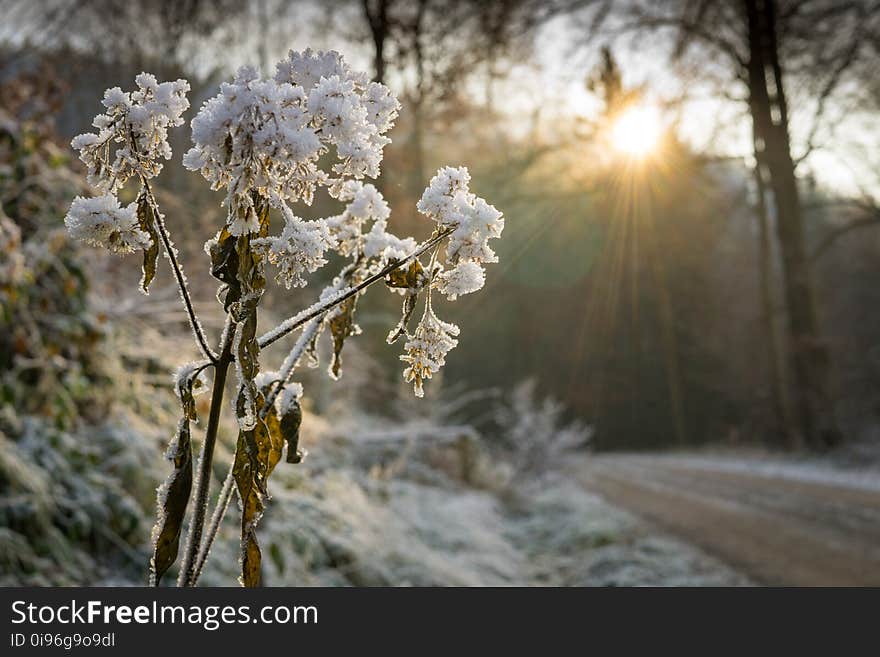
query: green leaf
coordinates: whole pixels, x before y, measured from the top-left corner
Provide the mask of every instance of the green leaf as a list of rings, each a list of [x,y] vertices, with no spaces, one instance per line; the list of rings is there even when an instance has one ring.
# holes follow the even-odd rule
[[[149,286],[156,274],[158,257],[160,248],[158,232],[155,225],[154,211],[147,198],[146,194],[141,194],[138,200],[137,216],[140,229],[147,233],[150,239],[150,246],[143,251],[143,258],[142,277],[140,283],[142,291],[147,295]]]
[[[176,439],[172,443],[173,451],[169,449],[168,457],[173,461],[174,469],[160,488],[157,497],[157,505],[159,509],[158,519],[153,531],[153,552],[150,562],[150,584],[157,587],[160,580],[177,558],[182,527],[191,492],[193,478],[191,441],[189,420],[185,417],[179,420]]]

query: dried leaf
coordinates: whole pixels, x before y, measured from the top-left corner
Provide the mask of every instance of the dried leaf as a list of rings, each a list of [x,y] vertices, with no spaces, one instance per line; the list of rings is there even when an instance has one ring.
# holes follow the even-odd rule
[[[414,259],[408,266],[394,269],[385,277],[385,282],[388,287],[395,288],[421,289],[428,283],[429,278],[422,265],[418,259]]]
[[[268,497],[268,478],[280,458],[280,432],[272,433],[271,426],[278,426],[277,419],[268,421],[257,417],[253,430],[240,430],[233,468],[233,474],[239,494],[242,509],[241,524],[241,582],[243,586],[252,587],[259,586],[261,581],[261,553],[256,535],[256,528],[265,508],[265,501]],[[264,400],[263,395],[259,393],[257,401],[258,408],[262,407]]]
[[[154,211],[144,193],[138,198],[137,216],[140,229],[147,233],[150,239],[150,246],[144,250],[142,276],[140,283],[142,291],[147,295],[149,286],[156,274],[158,257],[160,249],[159,236],[155,223]]]
[[[341,354],[344,343],[347,337],[360,334],[361,330],[359,326],[354,323],[354,318],[358,295],[354,295],[338,305],[328,322],[333,341],[333,355],[329,370],[330,376],[334,379],[338,379],[341,371]]]
[[[212,276],[223,283],[218,292],[218,297],[224,305],[224,310],[228,312],[231,305],[237,302],[241,297],[241,287],[237,279],[238,267],[238,252],[236,248],[237,238],[229,233],[224,227],[209,244],[208,249],[212,264],[211,269]]]
[[[238,320],[234,342],[235,364],[240,381],[239,395],[236,404],[237,414],[240,425],[243,429],[251,429],[257,412],[256,405],[257,388],[254,380],[259,372],[259,356],[260,350],[256,334],[257,324],[257,314],[256,309],[260,299],[260,294],[252,294],[244,299],[236,306],[237,312],[232,314]]]
[[[176,387],[177,395],[181,403],[184,419],[198,421],[195,401],[194,397],[196,388],[201,386],[201,381],[199,377],[201,372],[201,368],[193,367],[177,380]]]
[[[279,418],[280,433],[287,444],[287,453],[286,462],[294,464],[301,463],[305,455],[298,447],[300,436],[300,430],[302,419],[302,411],[299,401],[293,401]]]
[[[150,563],[150,581],[152,586],[158,586],[160,579],[175,561],[178,553],[181,531],[191,492],[193,476],[191,442],[189,420],[183,417],[178,424],[176,440],[172,442],[173,454],[169,448],[169,458],[173,461],[174,469],[159,490],[157,500],[159,509],[157,522],[153,530],[153,553]]]

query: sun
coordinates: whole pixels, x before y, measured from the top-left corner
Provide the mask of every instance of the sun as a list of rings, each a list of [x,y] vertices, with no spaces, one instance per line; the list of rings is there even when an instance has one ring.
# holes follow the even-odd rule
[[[657,109],[649,105],[633,105],[622,112],[614,121],[611,128],[611,141],[614,148],[622,153],[635,158],[643,158],[650,154],[657,146],[662,134],[662,127],[660,117]]]

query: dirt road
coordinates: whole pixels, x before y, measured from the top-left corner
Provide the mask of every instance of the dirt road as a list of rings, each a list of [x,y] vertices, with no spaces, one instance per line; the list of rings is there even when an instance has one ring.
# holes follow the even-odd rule
[[[618,506],[644,518],[669,533],[694,544],[740,570],[758,583],[772,585],[817,586],[838,585],[843,586],[880,585],[880,490],[846,485],[836,482],[813,481],[733,468],[716,467],[702,460],[662,456],[611,455],[590,457],[578,473],[583,485]]]

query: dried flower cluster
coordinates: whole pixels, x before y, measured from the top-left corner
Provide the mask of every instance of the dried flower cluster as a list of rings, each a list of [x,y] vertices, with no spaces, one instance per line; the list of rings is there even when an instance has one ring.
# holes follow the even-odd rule
[[[106,91],[102,102],[107,111],[96,116],[92,124],[99,132],[81,134],[73,139],[71,146],[80,152],[80,157],[88,167],[88,182],[99,190],[114,193],[134,175],[150,179],[161,173],[161,159],[170,160],[172,153],[167,138],[169,128],[183,125],[182,115],[190,107],[186,95],[191,88],[186,80],[158,83],[154,75],[142,73],[135,78],[137,89],[131,93],[123,92],[118,86]]]
[[[410,365],[404,371],[404,379],[413,382],[415,395],[423,396],[423,381],[429,379],[444,365],[446,354],[457,345],[458,326],[439,320],[433,310],[430,296],[431,288],[435,288],[453,302],[457,297],[480,290],[485,282],[485,271],[480,263],[497,263],[497,256],[488,244],[489,239],[500,237],[504,227],[502,214],[484,200],[469,191],[470,176],[466,167],[443,167],[432,180],[417,205],[418,210],[437,223],[437,230],[452,230],[446,249],[445,269],[432,261],[431,282],[423,315],[414,332],[405,343],[405,353],[399,358]]]
[[[267,480],[286,449],[290,464],[304,457],[298,446],[302,388],[290,380],[301,359],[316,360],[315,344],[323,332],[329,333],[334,350],[328,373],[335,379],[341,374],[341,353],[346,339],[362,332],[355,320],[359,296],[378,280],[403,297],[401,320],[388,336],[389,343],[404,337],[404,378],[421,397],[424,382],[437,373],[456,344],[459,328],[438,318],[431,303],[434,290],[451,300],[484,287],[484,264],[498,261],[487,241],[500,236],[505,224],[500,212],[470,191],[468,169],[444,167],[433,177],[417,208],[435,224],[429,237],[421,243],[389,233],[390,207],[376,187],[363,179],[378,177],[384,149],[401,105],[388,88],[349,68],[337,52],[290,52],[271,78],[262,78],[254,68],[243,68],[203,105],[191,123],[193,146],[184,156],[183,166],[202,175],[214,190],[225,190],[226,222],[205,245],[227,321],[216,351],[210,348],[195,311],[177,254],[149,183],[171,156],[167,129],[181,125],[189,84],[183,80],[159,83],[146,72],[136,77],[136,91],[107,90],[103,103],[106,111],[95,118],[97,133],[77,136],[72,143],[89,169],[89,180],[101,194],[91,198],[75,197],[65,220],[72,236],[117,253],[144,251],[144,292],[154,275],[160,245],[166,249],[196,340],[206,359],[181,366],[174,379],[182,415],[167,455],[174,470],[159,491],[159,516],[153,535],[151,579],[155,584],[174,563],[193,485],[196,489],[179,585],[195,585],[233,489],[241,502],[242,583],[258,585],[261,555],[255,532],[268,495]],[[308,275],[327,265],[332,252],[347,262],[315,303],[261,336],[256,333],[258,309],[266,287],[266,266],[274,266],[276,281],[287,288],[306,286]],[[238,391],[233,403],[240,429],[234,459],[209,531],[203,540],[213,455],[226,376],[229,369],[236,371]],[[212,404],[199,459],[193,459],[189,423],[198,420],[194,395],[206,389],[206,370],[214,369]],[[319,188],[344,205],[340,214],[319,220],[303,220],[291,207],[296,203],[310,204]],[[302,331],[277,372],[261,369],[261,350],[298,329]],[[130,178],[141,183],[135,202],[122,206],[116,195]],[[269,235],[272,211],[284,220],[280,234]],[[425,308],[414,331],[408,325],[421,299]]]

